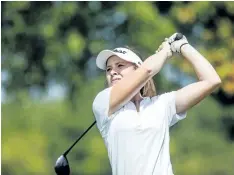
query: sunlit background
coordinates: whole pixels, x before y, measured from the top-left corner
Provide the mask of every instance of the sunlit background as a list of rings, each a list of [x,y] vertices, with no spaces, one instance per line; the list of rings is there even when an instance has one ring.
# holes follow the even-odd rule
[[[175,32],[181,32],[187,37],[188,41],[206,57],[215,68],[222,80],[222,86],[210,96],[190,110],[188,112],[187,118],[176,125],[171,130],[171,143],[170,148],[172,165],[175,175],[234,175],[234,38],[234,2],[110,2],[1,2],[1,63],[1,77],[2,139],[2,175],[50,175],[55,174],[53,168],[56,160],[94,120],[92,112],[92,102],[97,93],[105,87],[105,80],[104,73],[96,68],[95,59],[98,53],[103,49],[110,49],[115,47],[128,45],[138,50],[145,59],[153,53],[164,39]],[[76,145],[68,156],[71,168],[72,175],[111,175],[111,170],[106,150],[102,139],[95,125],[84,138]],[[197,80],[193,69],[182,56],[174,56],[154,78],[158,94],[178,89]]]

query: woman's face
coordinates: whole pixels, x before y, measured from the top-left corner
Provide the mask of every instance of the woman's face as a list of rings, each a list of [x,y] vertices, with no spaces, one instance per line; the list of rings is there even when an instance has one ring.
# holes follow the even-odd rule
[[[130,62],[128,62],[122,59],[117,56],[111,56],[107,61],[106,72],[106,76],[108,84],[109,87],[116,83],[125,76],[133,72],[136,68],[135,64]]]

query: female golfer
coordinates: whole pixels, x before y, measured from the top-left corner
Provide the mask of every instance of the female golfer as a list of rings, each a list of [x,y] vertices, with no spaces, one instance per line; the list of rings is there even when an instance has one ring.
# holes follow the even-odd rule
[[[113,50],[105,50],[99,53],[96,60],[97,66],[106,71],[106,77],[109,87],[98,93],[93,103],[93,112],[97,122],[97,126],[104,140],[108,153],[113,175],[173,175],[169,151],[169,127],[173,125],[186,116],[186,111],[202,100],[218,87],[221,83],[220,78],[210,63],[196,50],[189,44],[185,36],[179,40],[175,40],[176,33],[164,41],[156,53],[149,57],[143,62],[135,53],[127,48],[117,48]],[[187,59],[195,71],[199,81],[191,84],[178,90],[158,95],[154,94],[155,90],[151,78],[159,72],[167,60],[171,57],[173,52],[181,53],[184,58]]]

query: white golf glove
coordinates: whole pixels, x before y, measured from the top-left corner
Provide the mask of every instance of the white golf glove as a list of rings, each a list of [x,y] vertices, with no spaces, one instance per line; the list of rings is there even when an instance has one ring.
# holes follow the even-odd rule
[[[181,53],[181,47],[186,44],[189,44],[186,37],[183,35],[183,37],[181,39],[177,40],[175,40],[178,33],[174,33],[173,35],[168,38],[168,42],[170,43],[172,52],[175,53],[175,52],[180,53]]]

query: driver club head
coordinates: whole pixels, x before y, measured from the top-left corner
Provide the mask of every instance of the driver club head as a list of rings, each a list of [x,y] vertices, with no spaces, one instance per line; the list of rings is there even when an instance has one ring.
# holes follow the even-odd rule
[[[57,159],[54,169],[55,167],[55,171],[57,175],[69,175],[70,173],[70,169],[68,161],[66,157],[67,156],[62,155]]]
[[[67,160],[66,156],[77,143],[96,123],[96,121],[94,121],[78,139],[63,153],[57,160],[55,164],[55,167],[54,168],[57,175],[70,175],[70,169],[68,159]]]

